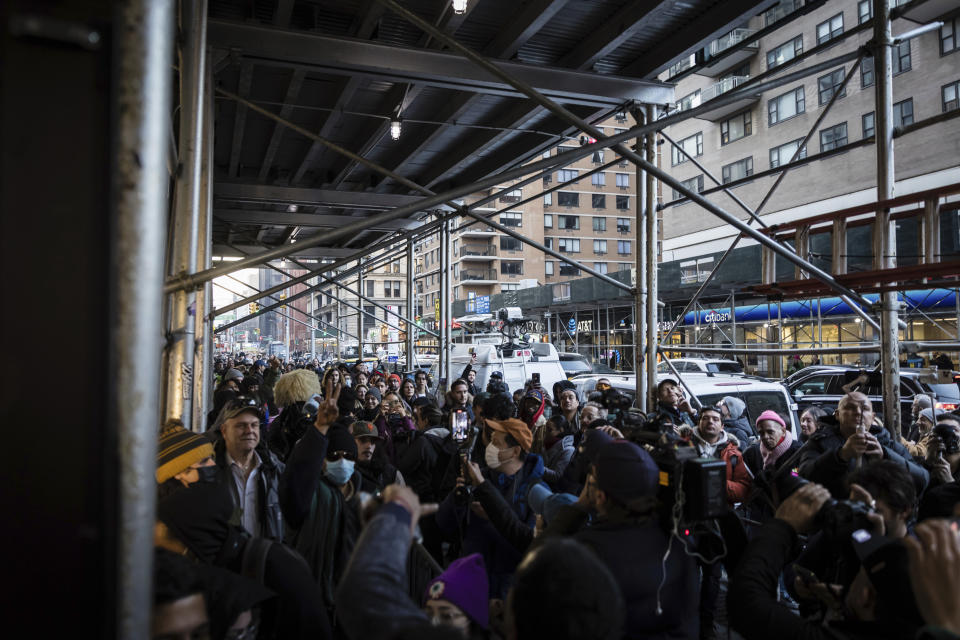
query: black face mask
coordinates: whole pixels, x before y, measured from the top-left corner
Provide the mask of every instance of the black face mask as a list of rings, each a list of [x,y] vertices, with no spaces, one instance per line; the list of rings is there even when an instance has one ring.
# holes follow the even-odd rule
[[[214,465],[202,467],[197,469],[199,477],[198,483],[212,483],[217,481],[218,468]]]

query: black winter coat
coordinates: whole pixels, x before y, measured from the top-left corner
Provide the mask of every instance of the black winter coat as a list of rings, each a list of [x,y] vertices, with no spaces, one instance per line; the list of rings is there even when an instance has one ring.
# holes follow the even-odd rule
[[[295,445],[303,436],[307,429],[312,427],[312,422],[309,417],[303,414],[303,402],[295,402],[282,410],[275,420],[271,423],[267,435],[267,443],[271,451],[284,463],[288,460]]]
[[[839,451],[847,440],[840,433],[838,424],[833,416],[826,416],[820,420],[820,428],[808,440],[800,456],[799,467],[799,474],[809,480],[823,485],[830,490],[834,498],[841,499],[847,497],[847,489],[844,483],[846,475],[855,468],[856,460],[844,461],[839,457]],[[909,453],[903,445],[893,440],[887,430],[880,426],[872,425],[869,432],[876,437],[884,451],[884,458],[901,464],[914,481],[917,495],[921,495],[929,483],[929,473],[921,466],[913,462]]]
[[[828,629],[817,622],[802,619],[777,600],[779,577],[784,566],[797,555],[799,548],[798,536],[791,526],[780,520],[774,519],[762,526],[746,549],[730,582],[727,598],[727,605],[731,626],[747,640],[767,640],[771,638],[786,640],[825,640],[894,638],[899,639],[912,638],[915,629],[890,623],[848,621],[831,624]]]
[[[626,619],[623,637],[629,639],[686,639],[699,637],[699,574],[696,562],[680,548],[681,543],[671,539],[655,518],[630,518],[614,521],[600,519],[587,526],[588,512],[571,504],[561,508],[543,535],[543,541],[554,535],[573,534],[574,539],[590,547],[607,566],[619,584],[626,606]],[[663,573],[662,563],[669,546],[672,551],[666,561],[666,579],[661,590],[660,577]],[[658,594],[662,612],[657,614]]]
[[[438,460],[436,448],[428,439],[430,437],[418,431],[407,431],[394,436],[394,444],[396,460],[396,466],[403,476],[405,483],[413,489],[422,503],[437,502],[439,498],[434,489],[434,473]]]
[[[283,463],[271,452],[261,444],[256,450],[262,460],[257,477],[257,503],[258,511],[257,518],[261,529],[250,534],[256,536],[279,542],[283,540],[285,529],[279,499],[279,481],[285,467]],[[214,445],[215,457],[217,468],[217,481],[229,487],[235,509],[242,508],[241,498],[238,494],[233,473],[227,462],[225,442],[221,437]]]

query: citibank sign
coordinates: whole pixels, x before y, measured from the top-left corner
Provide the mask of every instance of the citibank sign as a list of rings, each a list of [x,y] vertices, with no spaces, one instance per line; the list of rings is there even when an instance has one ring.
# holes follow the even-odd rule
[[[727,322],[731,320],[731,315],[729,311],[717,312],[719,311],[712,311],[705,314],[702,320],[703,322],[708,323]]]

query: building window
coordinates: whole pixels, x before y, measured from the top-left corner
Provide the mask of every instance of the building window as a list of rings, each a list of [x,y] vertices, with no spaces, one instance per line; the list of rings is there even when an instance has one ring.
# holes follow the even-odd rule
[[[522,245],[521,241],[515,238],[508,236],[500,236],[500,249],[504,251],[518,251],[522,250]]]
[[[630,255],[631,251],[631,241],[627,240],[617,240],[618,248],[618,254],[623,255]]]
[[[960,105],[957,100],[960,99],[960,80],[946,85],[942,87],[942,106],[943,112],[946,112],[957,109]]]
[[[605,232],[607,227],[606,224],[606,217],[593,217],[592,221],[592,225],[593,231],[598,232]]]
[[[594,151],[592,155],[591,161],[595,164],[601,164],[603,161],[604,149],[599,149]]]
[[[631,218],[617,218],[617,233],[629,233],[631,228]]]
[[[818,45],[828,41],[838,36],[843,33],[843,14],[841,13],[832,17],[828,20],[822,23],[818,24],[816,29]]]
[[[944,23],[940,30],[940,42],[941,56],[958,50],[957,35],[957,26],[958,18],[956,16],[948,20],[943,20]]]
[[[592,194],[592,208],[597,209],[606,209],[605,200],[605,194]]]
[[[801,86],[797,88],[770,100],[768,103],[768,122],[771,126],[805,112],[805,99],[804,88]]]
[[[553,177],[552,173],[553,172],[544,174],[542,180],[544,185],[548,185],[552,183],[553,179]]]
[[[383,281],[384,289],[384,297],[392,297],[392,281]]]
[[[608,274],[608,264],[605,262],[594,262],[593,265],[594,270],[602,274]]]
[[[621,189],[625,189],[629,188],[629,174],[623,173],[615,173],[616,182],[616,186]]]
[[[557,224],[557,228],[567,230],[575,230],[580,228],[579,216],[565,215],[558,215]]]
[[[511,291],[515,291],[519,289],[519,284],[509,283],[500,284],[500,290],[503,292]]]
[[[729,143],[743,138],[752,134],[752,119],[750,111],[745,111],[726,120],[721,123],[721,144],[725,145]]]
[[[376,318],[376,307],[372,305],[363,305],[364,313],[363,312],[362,329],[365,331],[375,328]]]
[[[371,280],[367,280],[365,284],[366,288],[366,297],[371,298],[375,296],[375,281]]]
[[[752,157],[748,157],[733,163],[731,163],[722,167],[722,183],[726,184],[752,175],[753,171],[753,164]]]
[[[706,281],[713,268],[714,259],[712,256],[707,258],[700,258],[695,260],[685,261],[680,263],[681,275],[681,284],[688,284]]]
[[[875,132],[875,115],[873,111],[862,116],[863,139],[864,139],[874,136]]]
[[[626,111],[622,110],[615,113],[615,118],[618,123],[623,123],[627,122],[627,118]]]
[[[616,195],[616,202],[615,202],[617,210],[628,210],[630,207],[629,199],[630,200],[629,196],[625,195]]]
[[[827,128],[820,131],[820,142],[821,152],[830,151],[847,144],[848,139],[847,134],[847,123],[843,123]]]
[[[607,253],[607,240],[596,240],[596,238],[593,242],[593,250],[595,254],[599,255],[603,255]]]
[[[914,114],[912,97],[897,103],[893,104],[894,127],[901,127],[913,124],[914,120]]]
[[[544,214],[543,220],[543,224],[544,228],[553,228],[553,214]]]
[[[559,275],[564,276],[580,276],[580,270],[578,267],[562,262],[559,265]]]
[[[561,283],[553,285],[552,292],[553,301],[556,302],[570,299],[571,295],[571,288],[569,283]]]
[[[572,207],[579,206],[579,193],[558,191],[557,194],[557,201],[560,206],[570,206]]]
[[[523,261],[513,261],[501,260],[500,263],[501,269],[501,273],[507,275],[523,275]]]
[[[553,202],[553,194],[551,191],[550,193],[546,193],[543,197],[543,201],[545,206],[552,206]]]
[[[580,253],[580,240],[572,238],[558,238],[558,246],[557,250],[562,253]]]
[[[575,181],[578,177],[578,173],[579,173],[577,169],[560,169],[558,172],[558,182],[564,182]]]
[[[829,102],[835,93],[839,92],[839,98],[845,97],[845,89],[841,90],[841,86],[844,78],[844,69],[840,68],[824,76],[818,77],[818,85],[819,103],[821,106]]]
[[[776,168],[782,165],[789,163],[796,152],[802,140],[802,138],[787,143],[774,148],[770,149],[770,168]],[[806,157],[806,145],[800,151],[797,159],[801,159]]]
[[[522,227],[522,214],[519,212],[508,212],[500,214],[500,224],[511,227]]]
[[[591,181],[592,185],[600,187],[605,186],[605,173],[601,172],[597,172],[591,176]]]
[[[703,155],[703,136],[701,131],[695,134],[679,141],[676,146],[672,147],[672,165],[676,166],[687,161],[687,156],[682,153],[677,147],[681,147],[689,156],[698,157]]]
[[[511,191],[504,193],[499,196],[499,201],[501,202],[508,203],[517,202],[522,199],[522,189],[516,189]]]
[[[768,70],[779,66],[799,55],[803,52],[803,38],[801,34],[768,52],[766,58]]]
[[[863,24],[872,18],[872,0],[861,0],[858,4],[858,24]]]
[[[874,85],[874,57],[865,57],[861,62],[860,66],[861,76],[861,87],[864,88]]]
[[[687,180],[681,181],[681,185],[697,193],[702,192],[704,187],[704,178],[703,173]],[[673,199],[678,200],[686,197],[685,195],[676,190],[673,190]]]
[[[677,104],[680,111],[687,110],[699,106],[701,102],[701,90],[698,89],[692,93],[684,96]]]
[[[548,248],[548,249],[552,249],[554,244],[553,242],[554,238],[550,237],[548,237],[544,239],[544,246]]]
[[[912,70],[911,59],[910,39],[892,47],[891,51],[893,74],[895,75]]]
[[[554,262],[550,261],[545,261],[544,265],[545,269],[545,276],[554,276]]]

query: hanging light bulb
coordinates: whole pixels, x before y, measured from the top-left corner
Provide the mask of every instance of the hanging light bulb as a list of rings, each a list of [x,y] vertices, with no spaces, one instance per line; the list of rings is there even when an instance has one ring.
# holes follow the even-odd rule
[[[402,125],[401,120],[399,116],[392,118],[390,125],[390,135],[393,140],[397,140],[400,138]]]
[[[459,15],[465,13],[468,4],[468,0],[452,0],[452,7],[455,14]]]

